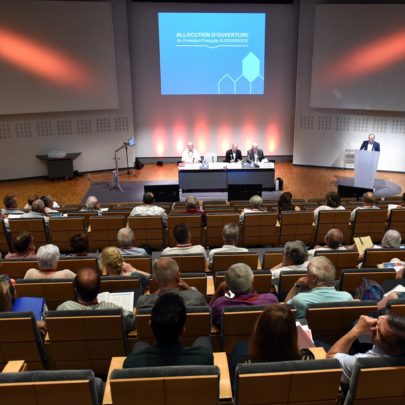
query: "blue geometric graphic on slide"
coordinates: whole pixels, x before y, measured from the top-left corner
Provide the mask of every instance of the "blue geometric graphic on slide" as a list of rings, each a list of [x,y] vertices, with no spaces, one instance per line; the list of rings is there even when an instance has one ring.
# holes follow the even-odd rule
[[[244,84],[242,80],[243,79],[247,80],[249,87],[249,94],[263,94],[258,92],[252,93],[252,89],[254,89],[255,82],[257,79],[256,86],[264,86],[264,77],[260,73],[260,61],[254,53],[250,52],[242,61],[242,67],[241,65],[242,74],[234,80],[227,72],[218,82],[218,94],[230,94],[225,92],[222,92],[222,88],[227,86],[227,80],[233,87],[233,94],[245,94],[238,91],[241,87],[242,89]]]
[[[175,95],[228,94],[232,95],[241,94],[264,94],[265,26],[265,13],[169,13],[158,13],[161,91],[161,95]]]

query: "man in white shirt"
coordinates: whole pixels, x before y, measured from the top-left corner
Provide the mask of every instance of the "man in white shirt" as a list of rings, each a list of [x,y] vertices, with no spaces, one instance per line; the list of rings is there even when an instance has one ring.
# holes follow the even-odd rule
[[[355,219],[356,213],[357,210],[362,209],[379,209],[379,207],[375,206],[375,198],[372,192],[367,192],[363,194],[363,206],[356,207],[351,213],[350,220],[352,223]]]
[[[167,227],[168,219],[167,215],[165,211],[162,207],[157,206],[153,204],[155,201],[153,193],[148,192],[143,195],[143,205],[141,205],[134,207],[129,216],[161,216],[164,227]]]
[[[161,254],[163,256],[179,255],[196,254],[202,254],[206,259],[206,253],[205,248],[201,245],[192,245],[191,240],[191,234],[188,227],[186,223],[182,223],[174,226],[173,233],[175,239],[177,243],[175,247],[168,247],[163,250]]]
[[[182,162],[187,163],[197,163],[201,161],[201,156],[199,152],[195,149],[193,143],[190,141],[187,145],[187,147],[182,154]]]
[[[223,239],[224,245],[220,248],[212,249],[209,254],[209,264],[211,267],[215,253],[248,252],[248,249],[241,247],[237,247],[236,245],[238,241],[239,232],[239,228],[238,224],[234,223],[230,223],[223,226]]]

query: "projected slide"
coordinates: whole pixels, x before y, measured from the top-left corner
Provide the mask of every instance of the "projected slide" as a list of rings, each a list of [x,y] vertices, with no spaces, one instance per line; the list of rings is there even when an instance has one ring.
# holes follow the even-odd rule
[[[254,95],[262,95],[264,91],[265,26],[265,13],[158,13],[159,29],[161,83],[161,95],[198,95],[202,94],[223,95],[239,95],[243,94]]]

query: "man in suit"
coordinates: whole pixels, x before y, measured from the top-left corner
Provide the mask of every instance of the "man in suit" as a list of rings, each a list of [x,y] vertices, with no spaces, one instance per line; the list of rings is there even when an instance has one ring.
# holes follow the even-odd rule
[[[367,140],[362,143],[360,150],[377,151],[379,152],[380,150],[380,144],[377,142],[375,142],[375,135],[373,134],[369,134],[368,138],[368,142]]]
[[[240,161],[241,159],[242,161],[242,154],[240,150],[238,149],[238,145],[236,144],[232,144],[232,148],[227,151],[226,152],[225,158],[225,162],[231,163]]]
[[[252,146],[252,148],[247,151],[247,161],[250,162],[261,162],[265,157],[263,151],[264,150],[259,149],[257,143],[253,143]]]

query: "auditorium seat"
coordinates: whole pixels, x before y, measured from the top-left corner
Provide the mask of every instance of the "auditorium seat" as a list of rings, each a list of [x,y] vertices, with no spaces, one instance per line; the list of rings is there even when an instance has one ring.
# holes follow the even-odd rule
[[[84,217],[77,217],[73,218],[65,217],[59,218],[49,218],[50,239],[51,243],[59,247],[60,252],[71,252],[70,240],[74,235],[82,233],[86,231],[84,221]]]
[[[320,249],[315,252],[315,256],[322,256],[326,257],[331,260],[335,267],[336,271],[335,279],[338,280],[340,276],[342,269],[354,268],[357,266],[358,262],[359,255],[357,251],[341,250],[324,250]]]
[[[307,245],[311,245],[313,240],[313,212],[305,212],[283,211],[282,214],[280,229],[280,244],[284,245],[287,241],[300,240]]]
[[[89,218],[90,223],[88,235],[89,237],[90,251],[94,252],[97,251],[101,251],[104,247],[111,246],[118,246],[117,236],[118,230],[126,226],[126,219],[122,216],[115,216],[107,217],[97,216],[93,216]]]
[[[199,365],[201,366],[183,366],[161,367],[139,368],[125,369],[119,368],[112,370],[107,383],[103,403],[105,405],[154,404],[168,405],[173,404],[184,405],[188,404],[199,405],[218,405],[220,396],[220,369],[216,366]]]
[[[202,223],[201,214],[178,214],[180,215],[173,214],[168,215],[168,246],[171,247],[175,246],[177,242],[175,240],[173,235],[173,231],[174,227],[178,224],[184,223],[188,226],[191,236],[191,243],[194,245],[203,244],[202,241],[201,229]]]
[[[118,310],[58,311],[49,311],[46,318],[48,329],[47,337],[45,341],[49,359],[50,369],[92,369],[98,375],[106,377],[111,357],[116,356],[122,356],[127,354],[127,339],[122,311]]]
[[[148,273],[151,274],[152,270],[152,260],[150,256],[123,256],[123,260],[128,263],[134,268]]]
[[[282,262],[284,252],[284,248],[274,248],[270,250],[265,252],[264,251],[262,262],[262,268],[267,270],[272,268]]]
[[[388,301],[387,306],[389,310],[392,314],[405,316],[405,299],[404,298],[400,299],[392,300]]]
[[[80,217],[84,218],[84,221],[86,229],[87,229],[90,223],[90,217],[96,216],[97,215],[97,211],[69,211],[68,213],[67,211],[68,218],[75,218]]]
[[[350,220],[350,216],[351,212],[347,210],[320,210],[318,214],[318,218],[315,233],[314,245],[323,244],[325,235],[330,229],[336,228],[341,230],[343,234],[343,244],[349,244],[351,236]]]
[[[207,304],[207,306],[193,306],[187,307],[187,315],[184,334],[182,336],[182,343],[187,346],[192,344],[197,337],[202,336],[209,336],[211,332],[211,311]],[[136,331],[137,339],[146,341],[153,342],[154,338],[150,324],[150,320],[152,308],[145,308],[141,309],[137,309],[135,316],[136,316]]]
[[[339,392],[340,381],[342,372],[339,361],[332,359],[326,360],[290,361],[266,363],[239,364],[236,369],[236,380],[235,405],[273,404],[282,405],[299,404],[312,405],[316,404],[323,405],[336,405]]]
[[[28,370],[35,370],[47,368],[47,357],[44,345],[39,331],[37,327],[35,318],[32,312],[21,312],[17,313],[9,312],[0,312],[0,368],[4,367],[5,363],[11,360],[18,360],[25,359]],[[0,395],[1,401],[4,401]]]
[[[197,273],[191,272],[193,273],[181,273],[181,279],[191,287],[195,288],[205,296],[207,295],[207,275],[205,272]],[[150,280],[149,289],[150,293],[153,293],[159,289],[157,282],[153,278]]]
[[[253,288],[256,292],[261,293],[270,293],[272,285],[272,281],[271,272],[268,270],[253,270],[254,277],[253,284]],[[219,271],[214,273],[214,286],[216,291],[221,282],[225,281],[225,277],[226,271]]]
[[[153,250],[161,250],[164,245],[162,218],[159,216],[132,216],[128,218],[128,225],[134,232],[134,246],[140,246],[144,244],[149,244]]]
[[[239,214],[235,212],[230,213],[207,213],[206,217],[207,219],[206,235],[207,241],[207,245],[210,249],[224,245],[223,244],[223,240],[222,233],[224,225],[231,223],[235,223],[239,225]]]
[[[339,285],[339,290],[346,291],[354,295],[355,290],[359,287],[362,282],[363,278],[376,281],[378,284],[382,285],[384,281],[389,280],[395,279],[396,275],[396,271],[392,269],[363,268],[361,269],[345,269],[341,271]]]
[[[405,358],[393,357],[372,357],[370,358],[361,358],[357,359],[353,369],[348,392],[345,399],[344,405],[363,404],[379,404],[383,405],[396,404],[405,404]]]
[[[306,275],[308,273],[305,271],[281,271],[279,277],[278,294],[278,298],[280,302],[284,301],[288,293],[294,285],[298,280],[300,278]]]
[[[16,237],[23,232],[29,232],[33,237],[36,248],[48,244],[48,237],[44,219],[40,218],[38,219],[9,219],[9,224],[10,236],[11,242],[15,241]]]
[[[213,255],[212,269],[211,269],[213,273],[220,271],[227,271],[230,266],[237,263],[244,263],[248,265],[253,270],[260,268],[258,253],[254,252],[242,252],[224,253],[220,252]]]
[[[110,210],[102,212],[104,217],[119,216],[123,216],[126,222],[130,214],[131,210],[125,210],[121,209],[113,210],[110,209]]]
[[[169,257],[176,261],[179,267],[180,273],[201,273],[207,271],[207,262],[205,256],[200,254],[188,255],[165,255],[160,257]]]
[[[241,246],[247,247],[256,246],[279,246],[279,229],[277,226],[277,213],[267,213],[246,213],[244,216],[242,237],[241,240]]]
[[[4,220],[0,219],[0,254],[1,252],[3,258],[8,252],[9,252],[13,250],[9,240],[9,236],[5,226]]]
[[[356,211],[354,220],[352,223],[352,238],[357,237],[370,236],[374,243],[380,243],[384,235],[386,228],[387,210],[383,209],[360,209]]]
[[[392,229],[396,230],[402,234],[405,234],[405,209],[392,209],[389,216],[388,223],[388,229]],[[403,202],[402,200],[400,204],[404,203]]]
[[[384,248],[382,249],[366,249],[364,254],[363,267],[369,268],[376,267],[381,263],[388,262],[394,258],[398,258],[402,261],[405,261],[405,249]]]
[[[221,320],[221,334],[222,350],[229,354],[231,353],[237,343],[243,340],[248,340],[252,334],[257,320],[263,311],[265,307],[257,305],[232,306],[224,307],[224,309]]]
[[[22,405],[53,405],[57,403],[59,405],[67,405],[78,403],[81,405],[100,405],[102,400],[103,392],[103,383],[100,378],[96,378],[92,370],[65,370],[55,371],[43,370],[41,371],[26,371],[18,372],[0,373],[0,394],[1,402],[5,404]]]
[[[350,330],[361,315],[369,315],[377,310],[377,303],[374,301],[350,301],[348,302],[342,302],[311,304],[307,306],[306,317],[308,325],[312,332],[313,338],[331,344],[333,344]]]

